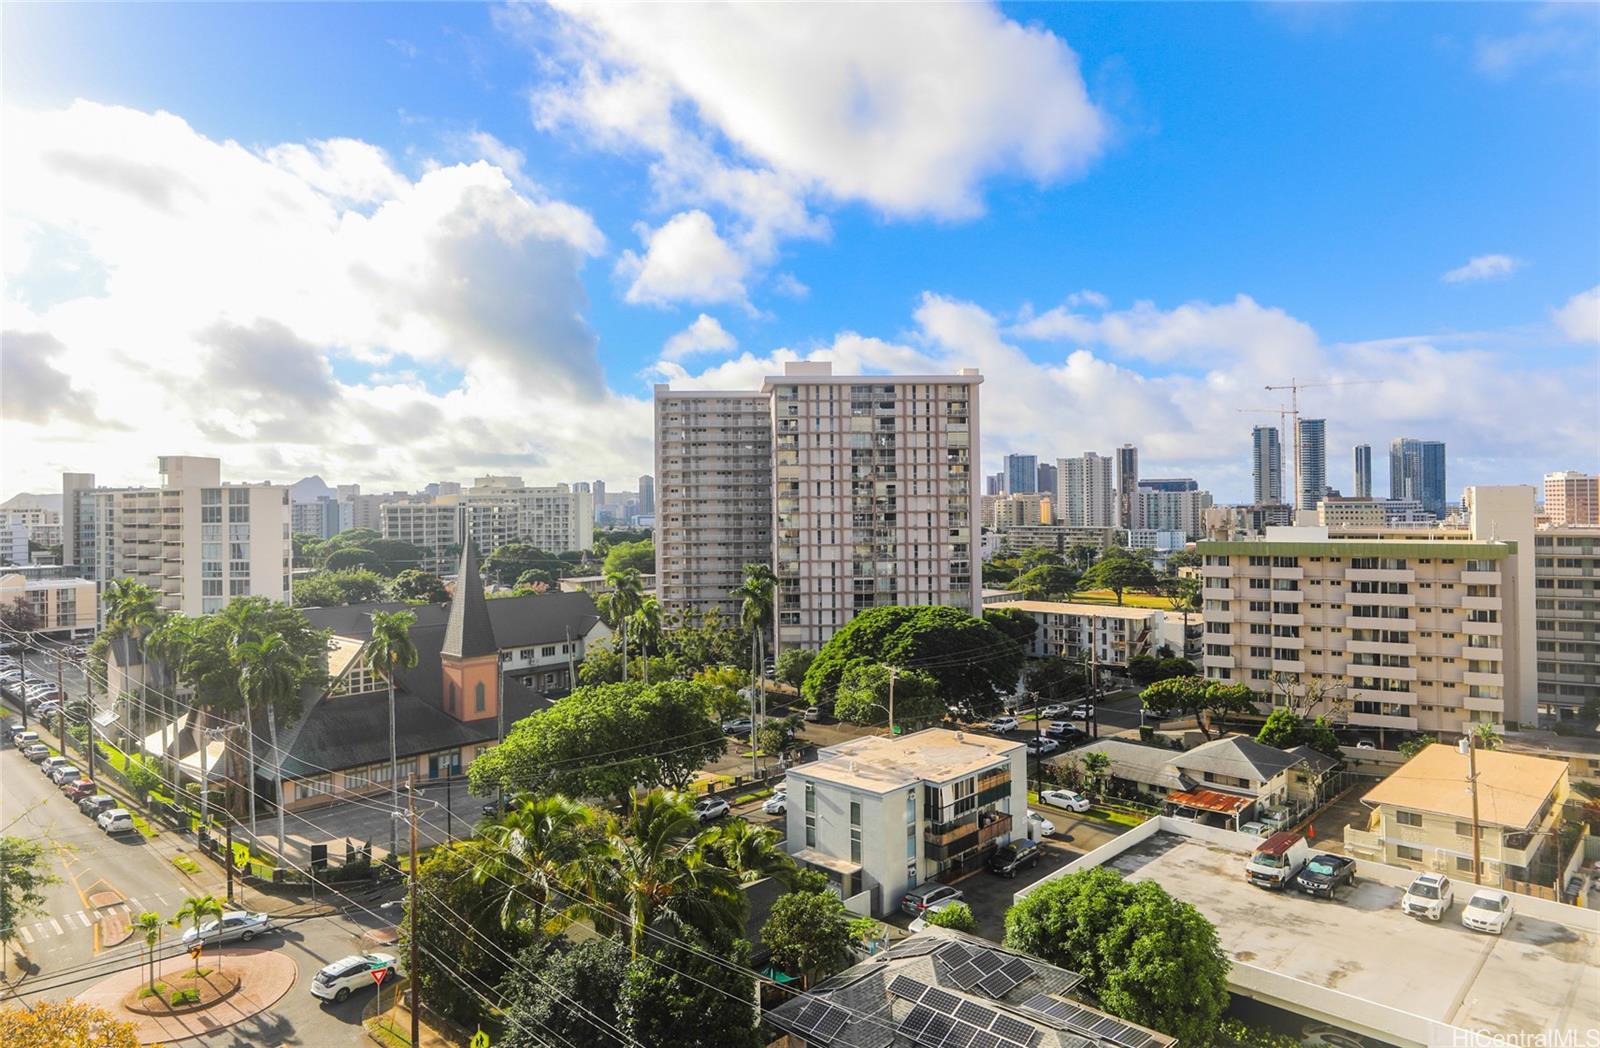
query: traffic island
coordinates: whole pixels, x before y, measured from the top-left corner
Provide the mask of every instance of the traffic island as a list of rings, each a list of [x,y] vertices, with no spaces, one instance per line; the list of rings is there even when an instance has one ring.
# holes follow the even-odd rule
[[[288,992],[298,975],[293,958],[272,949],[245,948],[222,951],[207,950],[201,961],[202,976],[194,979],[194,962],[185,953],[168,958],[159,964],[154,979],[167,993],[140,998],[139,993],[150,985],[151,973],[140,965],[113,975],[79,995],[78,1000],[104,1008],[119,1019],[133,1023],[141,1044],[164,1044],[210,1035],[246,1020],[270,1008]],[[178,991],[193,991],[196,1001]]]

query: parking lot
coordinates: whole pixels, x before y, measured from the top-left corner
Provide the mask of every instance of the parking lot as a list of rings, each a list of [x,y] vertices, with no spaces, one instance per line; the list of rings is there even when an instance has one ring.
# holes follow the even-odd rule
[[[1397,908],[1403,889],[1390,882],[1401,878],[1366,876],[1334,902],[1293,893],[1276,894],[1245,884],[1241,874],[1243,856],[1237,851],[1169,833],[1160,833],[1107,863],[1133,879],[1154,879],[1175,897],[1192,903],[1216,925],[1222,946],[1238,966],[1248,965],[1460,1028],[1523,1036],[1550,1030],[1573,1031],[1580,1039],[1600,1027],[1600,936],[1577,912],[1572,926],[1520,911],[1505,934],[1498,937],[1468,931],[1458,921],[1471,884],[1459,885],[1453,908],[1439,924],[1406,917]]]

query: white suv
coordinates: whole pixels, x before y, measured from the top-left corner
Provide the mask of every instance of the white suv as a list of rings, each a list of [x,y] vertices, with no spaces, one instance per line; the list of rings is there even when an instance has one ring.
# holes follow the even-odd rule
[[[1442,875],[1429,873],[1418,876],[1408,888],[1401,901],[1401,909],[1406,915],[1426,917],[1436,922],[1440,921],[1449,910],[1453,901],[1453,889],[1448,878]]]
[[[379,985],[373,974],[382,970],[384,982],[393,980],[397,974],[396,959],[393,955],[375,952],[362,955],[351,955],[323,967],[312,980],[310,987],[312,994],[319,999],[342,1003],[355,991]]]

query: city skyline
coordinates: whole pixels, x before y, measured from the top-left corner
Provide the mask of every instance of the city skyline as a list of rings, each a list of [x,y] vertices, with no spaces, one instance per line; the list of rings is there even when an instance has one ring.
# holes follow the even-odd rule
[[[914,374],[978,367],[995,408],[981,459],[1140,445],[1145,469],[1200,477],[1222,502],[1249,498],[1249,430],[1237,412],[1279,407],[1264,386],[1298,379],[1377,381],[1305,395],[1301,415],[1327,418],[1330,449],[1423,433],[1450,446],[1452,499],[1466,484],[1530,482],[1549,468],[1596,468],[1594,352],[1600,333],[1595,137],[1582,135],[1595,72],[1581,61],[1600,32],[1592,9],[1367,6],[1292,15],[1269,7],[863,9],[803,67],[785,59],[783,18],[757,8],[696,13],[695,32],[659,48],[648,17],[621,21],[589,8],[370,7],[89,9],[39,6],[7,11],[5,444],[0,496],[45,489],[62,469],[91,468],[116,483],[142,476],[149,448],[226,457],[247,477],[283,482],[319,472],[383,488],[427,477],[518,473],[539,484],[586,476],[626,485],[651,461],[650,387],[753,389],[791,358],[829,358],[841,372]],[[902,89],[924,61],[947,70],[953,93],[907,102]],[[733,34],[766,60],[736,67],[697,47]],[[1303,129],[1337,119],[1361,134],[1308,151]],[[312,92],[334,48],[357,90]],[[1355,87],[1329,88],[1349,68],[1374,70]],[[1205,56],[1226,43],[1235,57],[1224,69]]]

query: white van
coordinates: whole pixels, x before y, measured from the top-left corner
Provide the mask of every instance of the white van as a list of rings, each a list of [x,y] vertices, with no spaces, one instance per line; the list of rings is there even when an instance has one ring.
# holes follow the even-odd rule
[[[1309,843],[1299,833],[1279,832],[1266,839],[1254,851],[1246,863],[1245,876],[1250,883],[1269,888],[1280,890],[1288,888],[1310,857]]]

